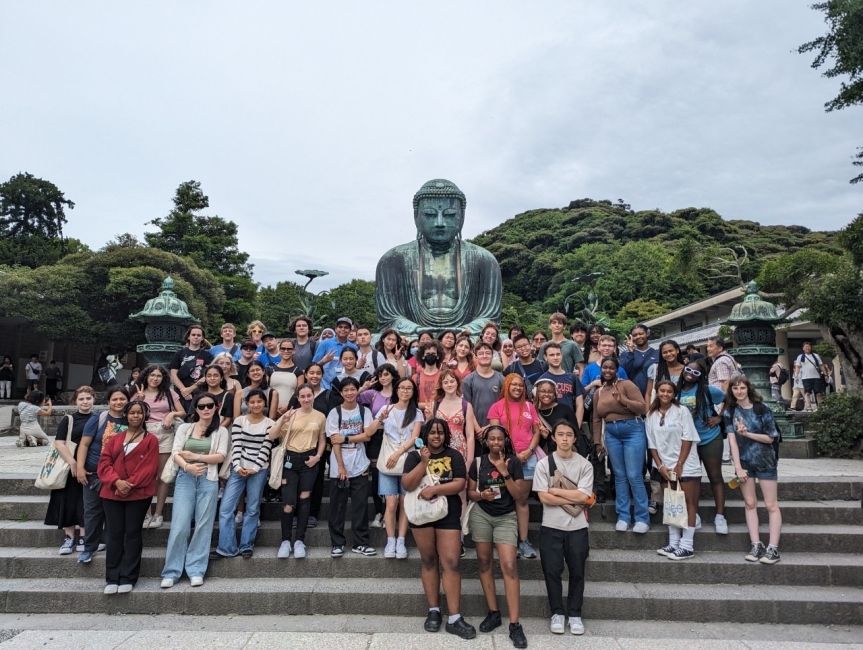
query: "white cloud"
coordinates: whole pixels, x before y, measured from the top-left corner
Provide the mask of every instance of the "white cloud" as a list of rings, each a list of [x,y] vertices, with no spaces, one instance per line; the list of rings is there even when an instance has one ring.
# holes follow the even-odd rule
[[[394,2],[305,4],[208,2],[128,4],[87,2],[8,5],[0,28],[0,82],[7,91],[0,106],[0,178],[24,170],[55,182],[78,206],[69,215],[68,233],[98,247],[119,231],[144,232],[144,222],[168,212],[174,189],[182,180],[199,179],[212,204],[210,212],[239,222],[241,247],[251,254],[259,282],[293,281],[295,268],[323,268],[332,274],[314,284],[322,289],[356,277],[373,278],[376,260],[387,248],[413,238],[411,195],[428,178],[447,177],[459,184],[469,197],[465,236],[472,236],[526,209],[561,206],[578,197],[624,199],[638,209],[710,206],[726,217],[836,229],[859,212],[860,189],[848,185],[859,117],[853,110],[825,115],[822,104],[836,93],[837,81],[822,79],[795,47],[825,30],[821,17],[804,3],[782,0],[684,4],[667,0],[640,6],[565,1],[534,3],[450,0],[427,5]]]

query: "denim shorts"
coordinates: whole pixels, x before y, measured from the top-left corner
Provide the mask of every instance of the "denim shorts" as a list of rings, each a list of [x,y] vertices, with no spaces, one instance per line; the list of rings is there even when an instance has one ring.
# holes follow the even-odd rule
[[[380,497],[405,495],[405,490],[401,483],[401,475],[392,475],[381,473],[379,473],[378,480],[378,493]]]
[[[524,480],[530,480],[532,481],[538,461],[538,459],[535,453],[534,453],[529,456],[527,461],[522,465],[523,473]]]
[[[747,472],[748,476],[760,480],[778,481],[778,472],[776,467],[765,470],[753,470],[743,465],[743,467]]]

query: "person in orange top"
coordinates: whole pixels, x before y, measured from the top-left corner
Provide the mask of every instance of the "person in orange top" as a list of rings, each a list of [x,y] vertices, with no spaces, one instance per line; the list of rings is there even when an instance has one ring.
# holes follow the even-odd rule
[[[123,435],[115,435],[104,444],[98,466],[98,475],[102,484],[100,491],[106,518],[106,581],[105,594],[127,593],[133,590],[139,576],[143,546],[142,531],[144,519],[156,490],[156,480],[159,467],[159,441],[155,435],[147,432],[145,425],[149,409],[145,402],[136,400],[128,403],[124,410],[128,427]]]

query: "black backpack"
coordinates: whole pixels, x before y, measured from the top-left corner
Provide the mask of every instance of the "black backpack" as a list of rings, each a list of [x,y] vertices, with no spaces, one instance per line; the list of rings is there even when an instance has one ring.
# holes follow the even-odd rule
[[[789,379],[789,373],[786,368],[782,367],[779,372],[777,378],[777,382],[779,386],[785,385]]]

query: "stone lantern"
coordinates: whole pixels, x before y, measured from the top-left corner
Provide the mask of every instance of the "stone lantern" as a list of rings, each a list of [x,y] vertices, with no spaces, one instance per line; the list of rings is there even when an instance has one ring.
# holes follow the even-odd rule
[[[742,301],[733,306],[730,317],[723,323],[734,327],[734,349],[729,351],[742,367],[745,374],[773,413],[785,438],[791,439],[803,437],[802,427],[787,418],[784,404],[775,402],[772,398],[769,381],[769,371],[776,359],[785,350],[776,346],[775,325],[789,321],[778,315],[775,305],[761,298],[756,281],[750,281],[746,287],[746,294]]]
[[[163,282],[158,296],[149,300],[141,311],[131,314],[128,318],[145,322],[145,335],[147,342],[136,347],[137,353],[143,356],[148,364],[169,365],[176,351],[182,348],[184,331],[190,324],[200,322],[189,313],[186,303],[178,298],[174,291],[174,282],[169,275]]]

